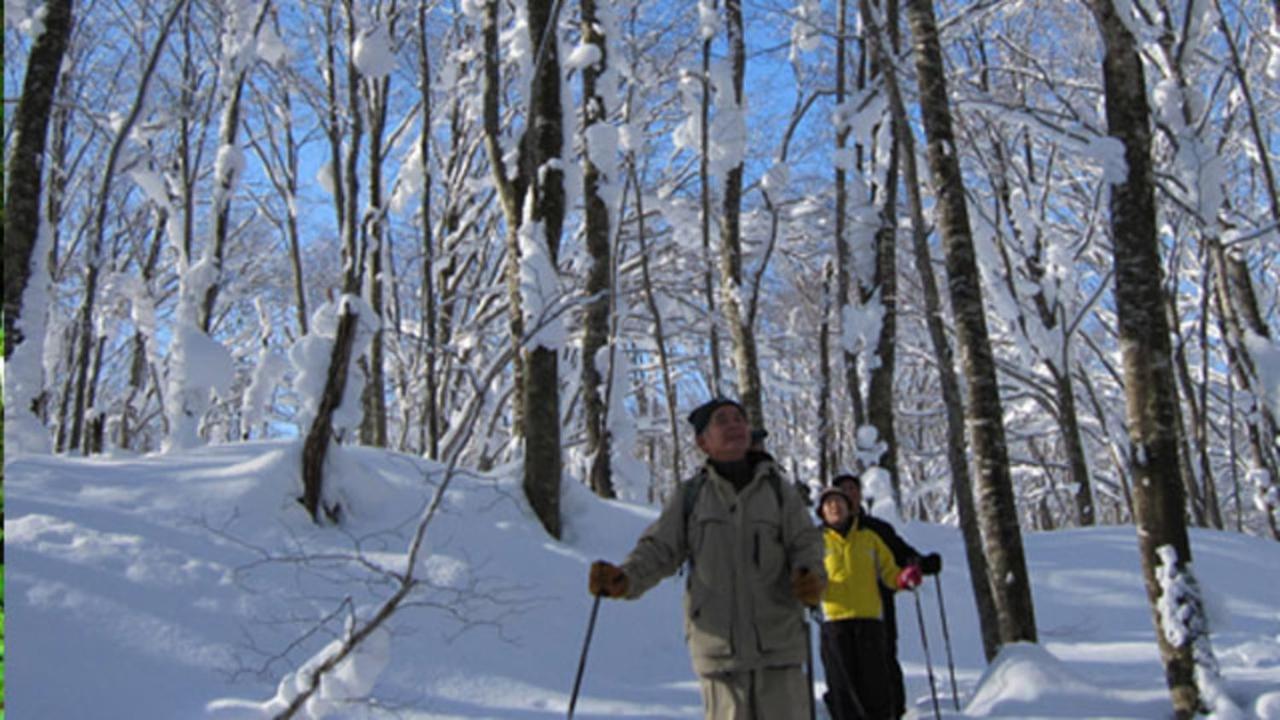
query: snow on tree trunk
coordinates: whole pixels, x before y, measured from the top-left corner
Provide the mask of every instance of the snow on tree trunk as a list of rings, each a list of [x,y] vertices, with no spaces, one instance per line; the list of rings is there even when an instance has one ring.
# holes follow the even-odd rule
[[[588,484],[598,495],[608,498],[615,497],[611,466],[611,429],[607,420],[613,411],[605,403],[621,402],[625,387],[610,383],[611,393],[602,387],[610,371],[595,360],[609,341],[609,313],[613,291],[612,238],[616,223],[611,210],[617,206],[619,191],[618,132],[607,120],[617,101],[617,73],[612,66],[617,53],[611,46],[617,31],[617,22],[608,0],[581,0],[582,43],[567,62],[570,67],[581,65],[582,71],[583,115],[582,119],[584,206],[584,234],[591,261],[585,289],[587,301],[584,317],[582,377],[587,445],[585,452],[589,458]]]
[[[498,122],[498,103],[501,77],[499,61],[498,4],[492,0],[485,4],[483,26],[484,56],[483,112],[485,143],[506,222],[507,252],[505,271],[508,291],[511,337],[516,357],[516,406],[513,432],[524,439],[523,488],[528,501],[549,535],[561,537],[560,494],[562,463],[558,355],[565,342],[557,263],[566,205],[563,159],[564,129],[556,3],[551,0],[530,0],[518,9],[523,30],[509,36],[508,57],[523,71],[514,84],[527,95],[527,125],[520,140],[515,177],[508,177],[508,159]]]
[[[168,356],[165,399],[165,414],[168,421],[168,431],[162,443],[163,452],[195,448],[203,443],[200,434],[201,423],[211,404],[210,393],[216,393],[220,398],[229,399],[235,364],[229,351],[202,331],[199,325],[199,309],[209,287],[214,281],[216,272],[208,256],[190,267],[179,249],[179,298]]]
[[[335,501],[325,502],[323,489],[324,464],[331,438],[341,442],[357,433],[363,414],[361,399],[363,388],[363,375],[352,360],[361,356],[368,348],[376,319],[372,309],[357,294],[349,293],[342,296],[337,303],[328,303],[317,310],[312,320],[313,332],[298,340],[290,352],[290,359],[297,370],[294,389],[299,399],[299,427],[305,429],[302,463],[303,496],[299,499],[314,521],[319,522],[321,510],[331,522],[340,522],[340,505]]]
[[[873,248],[872,273],[866,278],[859,277],[859,305],[864,308],[864,314],[875,318],[874,333],[868,332],[868,343],[859,358],[868,375],[865,422],[874,427],[886,450],[876,459],[876,463],[887,475],[892,491],[894,505],[902,510],[901,481],[898,472],[896,435],[894,417],[894,384],[897,337],[897,244],[896,237],[898,194],[900,167],[900,147],[889,118],[887,103],[881,101],[873,104],[875,109],[877,158],[884,167],[884,178],[877,193],[879,205],[877,226],[872,236]],[[877,56],[876,45],[872,51],[872,68],[878,83],[884,83],[886,58]],[[897,16],[897,0],[889,0],[889,25],[893,26]],[[871,28],[875,25],[864,19],[864,26]]]
[[[1195,677],[1205,709],[1217,718],[1244,718],[1241,710],[1230,697],[1211,644],[1207,613],[1200,589],[1190,562],[1180,563],[1178,553],[1173,546],[1166,545],[1155,548],[1158,562],[1155,573],[1159,589],[1159,597],[1155,605],[1160,630],[1169,646],[1189,648],[1193,659]]]
[[[522,284],[526,322],[531,334],[526,346],[527,379],[523,400],[526,425],[523,488],[530,503],[547,532],[557,539],[561,536],[560,497],[562,461],[558,355],[565,342],[563,324],[555,307],[560,298],[557,261],[565,213],[564,171],[562,167],[563,117],[559,55],[559,34],[551,0],[529,0],[528,9],[530,45],[536,49],[530,89],[529,123],[522,141],[520,168],[528,183],[527,214],[521,246]],[[537,295],[537,303],[528,302]]]
[[[255,298],[254,303],[257,310],[261,329],[258,352],[251,380],[244,392],[242,403],[242,418],[241,437],[248,440],[260,424],[266,425],[276,389],[287,374],[288,364],[271,349],[271,339],[274,332],[270,312],[261,298]],[[264,426],[262,435],[266,436]]]
[[[1103,74],[1108,133],[1123,144],[1126,172],[1111,189],[1110,206],[1116,280],[1115,291],[1126,398],[1130,464],[1134,474],[1134,494],[1138,541],[1146,589],[1157,627],[1157,638],[1176,717],[1187,719],[1203,709],[1192,650],[1197,641],[1171,642],[1177,638],[1161,610],[1160,548],[1170,546],[1184,573],[1191,557],[1185,518],[1185,500],[1178,459],[1175,415],[1178,411],[1168,321],[1164,306],[1151,157],[1150,114],[1141,59],[1133,36],[1112,0],[1091,0],[1090,6],[1104,44]],[[1194,635],[1207,630],[1200,626],[1187,629]]]
[[[711,160],[715,166],[725,170],[720,245],[721,306],[732,338],[739,399],[753,428],[764,428],[762,391],[756,339],[744,298],[741,215],[746,127],[743,88],[746,64],[746,54],[741,0],[725,0],[731,66],[713,69],[712,82],[715,90],[716,112],[712,131]]]
[[[12,456],[28,453],[44,454],[52,450],[49,434],[32,407],[43,391],[44,381],[43,360],[49,303],[50,276],[47,267],[51,231],[48,222],[40,222],[32,252],[20,306],[24,315],[10,326],[7,309],[5,333],[6,349],[13,348],[4,363],[4,430],[6,451]],[[24,339],[15,346],[9,346],[8,339],[13,331],[21,332]]]
[[[27,64],[22,90],[14,113],[13,136],[10,143],[6,167],[4,217],[4,357],[8,360],[27,335],[20,322],[23,318],[25,292],[29,282],[43,283],[32,262],[45,262],[35,256],[41,230],[40,208],[47,129],[55,91],[72,26],[72,0],[51,0],[42,7],[43,32],[35,39]],[[26,410],[34,394],[20,402],[11,396],[6,407]],[[32,332],[43,331],[43,321],[35,318],[25,330]],[[29,383],[29,373],[20,369],[21,383]],[[41,350],[36,348],[34,358],[40,358]]]

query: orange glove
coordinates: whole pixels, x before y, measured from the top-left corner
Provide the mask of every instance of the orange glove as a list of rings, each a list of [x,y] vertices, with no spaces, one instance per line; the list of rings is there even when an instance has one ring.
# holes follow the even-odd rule
[[[913,590],[923,583],[923,576],[919,566],[912,564],[901,570],[897,578],[897,586],[899,590]]]
[[[816,573],[812,573],[805,567],[794,572],[792,579],[792,590],[794,597],[807,607],[815,607],[820,603],[826,584],[824,578]]]
[[[592,563],[589,573],[589,591],[592,596],[601,595],[612,598],[624,597],[627,593],[629,585],[628,579],[622,569],[603,560]]]

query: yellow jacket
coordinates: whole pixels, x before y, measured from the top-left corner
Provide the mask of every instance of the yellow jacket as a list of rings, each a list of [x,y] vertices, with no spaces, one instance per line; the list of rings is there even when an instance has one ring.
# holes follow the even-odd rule
[[[823,530],[825,553],[824,563],[829,583],[824,593],[822,605],[827,620],[864,619],[883,619],[883,610],[878,586],[881,582],[887,587],[896,589],[896,582],[900,569],[895,563],[891,552],[878,535],[860,526],[859,520],[855,519],[846,536],[827,526]]]

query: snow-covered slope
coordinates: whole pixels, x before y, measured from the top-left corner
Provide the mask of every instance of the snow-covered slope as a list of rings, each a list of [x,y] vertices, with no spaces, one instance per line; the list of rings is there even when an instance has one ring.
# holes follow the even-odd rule
[[[345,510],[343,528],[315,528],[296,503],[299,445],[283,442],[230,445],[177,455],[85,460],[33,457],[9,460],[6,470],[8,712],[14,718],[182,718],[259,716],[283,679],[341,634],[352,613],[363,618],[395,589],[383,570],[403,570],[405,548],[419,516],[442,477],[442,468],[414,458],[364,449],[336,449],[328,476]],[[350,691],[372,686],[372,702],[346,703],[333,685],[326,705],[332,717],[473,718],[555,718],[565,714],[591,605],[585,589],[585,566],[594,558],[620,559],[656,510],[600,500],[574,482],[564,487],[565,540],[551,541],[533,518],[511,472],[487,475],[457,474],[427,535],[428,554],[417,570],[425,584],[342,677]],[[899,529],[914,545],[944,554],[943,587],[963,714],[953,709],[934,581],[920,595],[943,717],[1160,718],[1170,710],[1140,578],[1132,527],[1069,531],[1026,536],[1041,645],[1008,648],[988,670],[983,659],[958,530],[912,523]],[[672,579],[637,602],[605,601],[600,610],[576,717],[699,718],[700,700],[681,637],[679,579]],[[1195,567],[1210,596],[1216,648],[1232,698],[1247,718],[1280,719],[1280,544],[1234,534],[1194,531]],[[902,655],[915,715],[934,715],[915,606],[910,596],[898,598]]]

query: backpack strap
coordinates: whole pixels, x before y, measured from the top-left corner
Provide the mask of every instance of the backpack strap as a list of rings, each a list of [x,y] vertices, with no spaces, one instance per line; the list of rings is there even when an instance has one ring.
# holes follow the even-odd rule
[[[687,546],[689,535],[689,523],[700,492],[707,479],[706,468],[702,467],[692,478],[683,482],[680,487],[682,498],[682,528],[685,535]],[[688,575],[692,577],[693,557],[691,551],[680,572],[688,571]]]
[[[682,483],[681,488],[683,496],[682,501],[682,512],[683,520],[687,530],[687,526],[695,507],[698,495],[707,479],[706,469],[702,468],[695,476]]]

